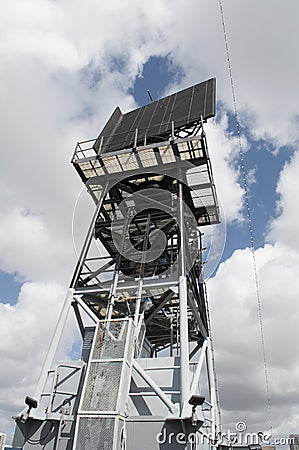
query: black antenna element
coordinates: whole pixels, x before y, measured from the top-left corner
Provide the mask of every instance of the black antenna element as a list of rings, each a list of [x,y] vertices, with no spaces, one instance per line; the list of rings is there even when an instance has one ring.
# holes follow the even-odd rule
[[[152,96],[150,92],[150,90],[147,90],[148,95],[151,101],[154,101]]]

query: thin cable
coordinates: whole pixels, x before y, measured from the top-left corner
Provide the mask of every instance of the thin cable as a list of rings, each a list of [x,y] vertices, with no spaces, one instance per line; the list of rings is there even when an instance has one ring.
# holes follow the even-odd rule
[[[219,0],[219,5],[221,17],[225,48],[232,95],[234,113],[238,138],[238,142],[240,159],[240,166],[245,195],[245,202],[247,213],[248,225],[250,240],[250,248],[252,255],[254,275],[256,295],[257,301],[260,332],[264,370],[265,381],[267,400],[268,414],[271,436],[273,431],[272,420],[272,413],[271,398],[269,377],[266,353],[265,337],[264,333],[262,305],[260,293],[260,287],[257,266],[253,230],[253,224],[252,222],[248,188],[247,184],[243,150],[242,145],[239,119],[236,96],[235,86],[232,71],[231,59],[230,54],[227,34],[224,13],[222,0]]]

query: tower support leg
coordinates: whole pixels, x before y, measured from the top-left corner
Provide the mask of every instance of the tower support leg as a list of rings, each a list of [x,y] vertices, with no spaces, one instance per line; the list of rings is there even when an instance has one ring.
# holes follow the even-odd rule
[[[180,377],[181,399],[181,414],[182,416],[184,406],[188,400],[190,390],[189,373],[189,350],[188,327],[188,313],[187,282],[185,270],[185,234],[184,217],[183,186],[181,182],[179,185],[179,222],[180,242],[179,279],[179,306],[180,310],[179,314],[180,324]]]
[[[33,397],[39,399],[46,383],[49,371],[50,371],[54,358],[56,352],[64,329],[73,299],[73,289],[69,289],[59,317],[49,349],[46,357],[44,362],[40,377]]]

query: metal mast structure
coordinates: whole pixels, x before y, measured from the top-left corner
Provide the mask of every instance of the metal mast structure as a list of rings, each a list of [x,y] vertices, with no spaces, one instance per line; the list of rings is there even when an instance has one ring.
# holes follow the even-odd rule
[[[19,441],[24,449],[82,450],[195,449],[216,445],[217,434],[221,431],[213,355],[202,267],[202,227],[219,222],[218,208],[204,127],[205,121],[215,115],[215,78],[206,81],[125,114],[117,107],[98,138],[77,144],[72,162],[95,203],[95,210],[37,389],[37,395],[41,394],[38,408],[33,398],[26,397],[28,408],[17,419],[16,445]],[[51,365],[68,312],[72,305],[84,341],[81,360],[61,363],[54,369]],[[83,319],[86,314],[93,320],[93,326],[86,326]]]

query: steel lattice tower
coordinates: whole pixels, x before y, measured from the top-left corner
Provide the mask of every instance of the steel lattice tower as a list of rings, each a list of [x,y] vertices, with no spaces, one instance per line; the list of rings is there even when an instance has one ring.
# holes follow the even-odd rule
[[[211,79],[123,115],[117,107],[98,138],[77,144],[72,162],[95,203],[95,211],[71,282],[69,291],[37,390],[41,397],[38,408],[17,418],[18,429],[23,433],[23,449],[39,448],[66,450],[201,448],[204,435],[209,445],[214,445],[220,425],[213,355],[203,273],[202,248],[202,227],[219,222],[218,208],[204,128],[205,121],[215,115],[215,79]],[[68,310],[72,305],[83,339],[82,357],[80,361],[60,363],[54,370],[51,365]],[[84,313],[91,318],[95,325],[87,327],[84,323]],[[31,408],[34,400],[29,398],[27,404]]]

